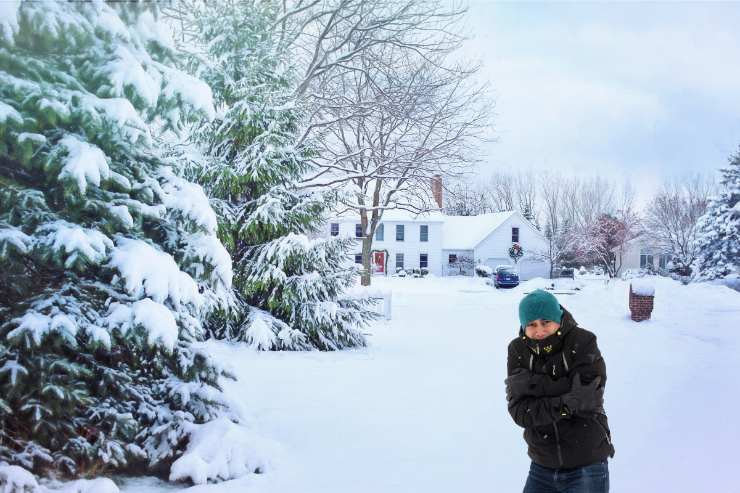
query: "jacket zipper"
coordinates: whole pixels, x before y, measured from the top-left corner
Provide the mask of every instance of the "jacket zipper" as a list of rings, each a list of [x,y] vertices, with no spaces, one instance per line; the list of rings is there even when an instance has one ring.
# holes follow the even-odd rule
[[[557,425],[557,423],[553,423],[555,434],[557,450],[559,463],[559,467],[563,467],[563,460],[561,447],[559,435],[559,431]]]

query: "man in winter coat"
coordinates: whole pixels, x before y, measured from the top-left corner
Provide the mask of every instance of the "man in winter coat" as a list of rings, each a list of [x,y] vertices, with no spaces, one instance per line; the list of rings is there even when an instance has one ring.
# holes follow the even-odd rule
[[[569,312],[562,307],[551,293],[538,289],[523,298],[519,304],[520,335],[508,345],[506,390],[509,411],[516,424],[524,428],[524,436],[532,462],[523,493],[607,493],[609,488],[608,458],[615,454],[603,404],[603,396],[606,379],[606,368],[593,333],[579,327]]]

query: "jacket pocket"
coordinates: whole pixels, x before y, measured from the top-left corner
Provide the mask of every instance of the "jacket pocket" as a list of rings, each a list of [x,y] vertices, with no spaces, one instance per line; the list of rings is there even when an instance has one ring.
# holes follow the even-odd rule
[[[593,419],[602,433],[604,438],[611,447],[612,444],[610,431],[607,424],[601,422],[601,419],[606,420],[605,416],[601,414],[597,414]]]

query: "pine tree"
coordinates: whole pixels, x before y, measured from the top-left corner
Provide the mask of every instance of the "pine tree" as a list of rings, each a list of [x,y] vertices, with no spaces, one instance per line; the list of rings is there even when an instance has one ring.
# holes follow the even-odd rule
[[[740,276],[740,148],[737,153],[729,158],[729,167],[722,169],[721,183],[724,188],[720,195],[710,202],[704,215],[698,221],[699,238],[697,243],[698,257],[694,264],[700,279],[716,279],[725,277],[733,273]]]
[[[206,422],[224,413],[225,405],[216,382],[221,373],[192,342],[204,336],[200,320],[230,292],[232,271],[229,255],[216,236],[217,220],[201,188],[179,177],[155,136],[180,129],[184,121],[213,114],[211,91],[204,83],[172,67],[175,54],[157,19],[156,3],[38,2],[23,2],[0,22],[0,321],[0,460],[42,472],[56,470],[72,475],[147,465],[156,470],[177,457],[193,424]]]
[[[348,298],[343,293],[354,281],[357,271],[345,264],[354,241],[349,239],[310,239],[322,223],[328,203],[326,195],[298,193],[298,183],[306,172],[311,145],[298,145],[301,112],[292,98],[293,76],[287,53],[282,51],[273,27],[278,14],[277,5],[270,2],[216,2],[202,5],[194,16],[199,45],[205,47],[199,75],[212,86],[217,104],[222,110],[216,119],[200,128],[198,142],[207,158],[207,166],[197,164],[199,180],[209,192],[219,213],[219,233],[234,259],[235,307],[212,320],[209,328],[214,336],[245,341],[255,347],[267,350],[316,348],[326,350],[365,345],[360,328],[374,316],[366,307],[366,301]]]

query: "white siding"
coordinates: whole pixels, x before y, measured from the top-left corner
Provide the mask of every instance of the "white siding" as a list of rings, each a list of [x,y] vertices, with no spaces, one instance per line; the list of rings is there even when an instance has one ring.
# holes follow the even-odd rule
[[[384,239],[381,241],[373,239],[372,250],[388,252],[388,274],[395,273],[396,267],[395,262],[397,253],[404,253],[404,269],[420,269],[420,254],[426,253],[428,257],[428,267],[431,274],[442,275],[441,242],[442,227],[440,222],[404,221],[380,221],[384,226]],[[339,222],[339,235],[343,237],[355,237],[355,224],[359,223],[359,219],[353,222],[346,219],[339,221],[331,221],[325,225],[324,235],[330,235],[330,222]],[[428,225],[428,242],[420,242],[420,225]],[[396,227],[400,223],[404,226],[404,241],[396,241]],[[359,238],[351,259],[354,260],[354,253],[361,253],[361,241]]]
[[[659,268],[659,257],[661,253],[666,253],[661,249],[650,244],[650,242],[640,238],[628,242],[622,254],[622,262],[620,272],[621,273],[628,269],[640,269],[640,258],[643,251],[653,256],[653,268]],[[614,252],[618,255],[618,250]]]
[[[540,255],[546,251],[547,245],[545,238],[527,221],[519,214],[514,214],[480,243],[475,250],[475,259],[476,263],[480,262],[495,268],[498,265],[515,263],[509,258],[508,251],[512,244],[512,227],[519,227],[519,243],[524,251],[524,257],[518,261],[523,267],[520,272],[520,279],[525,280],[535,277],[549,277],[549,263],[533,261],[527,257]]]
[[[384,241],[373,240],[373,250],[388,250],[390,257],[388,265],[390,273],[394,273],[396,269],[395,261],[397,253],[404,253],[404,269],[420,269],[420,254],[427,253],[429,272],[435,275],[441,275],[442,270],[441,250],[442,234],[441,222],[401,222],[397,221],[389,222],[381,221],[385,226]],[[420,225],[428,225],[428,242],[420,242]],[[399,223],[404,226],[404,241],[396,241],[396,227]]]

